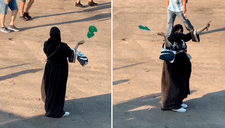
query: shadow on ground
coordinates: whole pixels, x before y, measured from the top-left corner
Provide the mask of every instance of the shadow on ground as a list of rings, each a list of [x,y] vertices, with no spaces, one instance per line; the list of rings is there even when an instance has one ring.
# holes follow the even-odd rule
[[[153,94],[146,96],[134,99],[130,101],[115,105],[113,111],[114,109],[113,118],[113,124],[115,128],[173,128],[220,128],[225,127],[225,106],[224,108],[225,102],[224,98],[225,96],[225,91],[216,92],[207,94],[200,98],[188,100],[184,102],[189,105],[186,113],[180,113],[169,111],[162,111],[160,102],[161,98],[161,94],[159,93]],[[193,93],[196,91],[192,91],[192,95]]]
[[[16,115],[2,111],[0,111],[0,127],[3,128],[110,128],[111,126],[111,94],[104,94],[106,95],[102,95],[85,98],[66,101],[64,108],[65,111],[69,111],[71,115],[69,117],[61,118],[50,118],[43,116],[45,114],[39,116],[30,118],[26,118]]]
[[[128,79],[122,79],[124,80],[113,81],[113,85],[117,85],[123,83],[131,81]]]
[[[101,20],[99,21],[106,20],[110,20],[111,18],[111,12],[109,13],[103,13],[95,15],[91,16],[93,17],[88,17],[83,19],[68,21],[65,22],[53,23],[40,25],[28,27],[20,28],[20,31],[24,31],[29,29],[40,28],[38,27],[54,26],[58,25],[67,24],[82,22],[88,21]],[[111,8],[111,2],[109,2],[107,3],[99,4],[99,5],[93,8],[87,9],[82,11],[74,12],[69,12],[57,14],[54,14],[42,16],[38,16],[33,19],[48,17],[63,15],[72,14],[74,13],[89,12],[105,9]]]
[[[20,28],[21,32],[22,31],[35,28],[50,26],[62,25],[63,24],[68,24],[80,22],[90,21],[97,20],[104,20],[111,19],[111,13],[103,13],[105,14],[100,14],[90,17],[79,20],[66,21],[66,22],[53,23],[41,25],[34,26],[30,27]]]
[[[46,15],[33,17],[33,19],[35,19],[47,17],[57,16],[64,15],[72,14],[79,13],[87,12],[94,11],[98,11],[99,10],[111,8],[111,2],[106,2],[108,3],[97,4],[99,5],[91,8],[80,11],[75,11],[62,13],[56,14]]]
[[[11,68],[13,68],[23,66],[28,64],[29,63],[25,63],[21,64],[15,65],[4,67],[0,68],[0,70]]]
[[[220,32],[225,31],[225,26],[224,28],[216,29],[205,32],[204,32],[199,35],[209,34],[217,32]]]
[[[0,76],[0,81],[12,78],[17,77],[21,75],[32,73],[34,73],[44,70],[42,69],[28,69],[30,70],[26,70],[14,73],[3,76]]]
[[[141,63],[136,63],[124,66],[116,68],[115,68],[112,70],[117,70],[131,67],[143,64],[146,62],[139,62]]]

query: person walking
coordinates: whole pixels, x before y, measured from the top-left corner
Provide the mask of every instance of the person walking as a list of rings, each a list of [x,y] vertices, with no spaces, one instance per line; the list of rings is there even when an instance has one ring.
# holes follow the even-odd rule
[[[164,37],[165,44],[164,42],[163,47],[165,48],[176,52],[175,56],[175,60],[172,62],[164,60],[163,65],[162,74],[161,89],[162,97],[161,101],[162,105],[162,110],[171,110],[177,112],[186,112],[186,107],[187,109],[188,105],[183,103],[183,101],[190,93],[189,82],[191,74],[191,60],[190,62],[191,57],[187,52],[187,47],[186,42],[190,41],[191,40],[195,42],[199,42],[200,41],[199,34],[206,29],[207,29],[207,31],[210,26],[210,22],[204,27],[200,29],[196,30],[195,30],[186,34],[183,33],[183,29],[182,25],[179,24],[174,26],[171,33],[169,37],[165,36],[167,35],[163,33],[159,33],[157,34]]]
[[[83,44],[84,42],[85,41],[81,41],[77,43],[76,47],[72,49],[65,43],[61,42],[61,37],[60,30],[56,27],[52,27],[50,31],[50,37],[44,44],[44,53],[46,54],[47,58],[47,62],[45,66],[45,69],[42,81],[41,92],[42,96],[42,100],[43,100],[45,104],[45,108],[46,114],[44,115],[48,117],[59,118],[69,116],[70,113],[64,111],[65,96],[66,92],[66,87],[68,76],[68,61],[71,62],[75,62],[76,58],[76,53],[78,46]]]
[[[24,9],[26,1],[27,0],[21,0],[20,9],[20,19],[24,20],[25,21],[33,19],[32,18],[29,14],[29,10],[33,4],[34,2],[34,0],[29,0],[29,1],[25,10],[25,11],[24,13]]]
[[[167,22],[167,35],[169,36],[171,32],[174,25],[174,23],[176,16],[178,16],[185,26],[189,32],[193,31],[194,29],[194,28],[189,20],[185,17],[186,15],[187,10],[186,6],[187,0],[166,0],[167,11],[168,15]]]
[[[15,26],[15,20],[17,15],[18,9],[17,5],[16,0],[0,0],[1,8],[1,27],[0,31],[4,32],[5,33],[10,33],[12,31],[18,31],[20,30],[16,27]],[[5,18],[7,14],[8,10],[8,6],[12,11],[11,18],[10,26],[7,28],[5,25]]]

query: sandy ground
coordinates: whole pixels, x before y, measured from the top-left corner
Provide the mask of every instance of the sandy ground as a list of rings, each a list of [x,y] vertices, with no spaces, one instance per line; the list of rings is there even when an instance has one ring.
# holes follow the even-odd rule
[[[74,6],[75,0],[39,0],[34,3],[30,11],[30,15],[35,18],[31,21],[24,22],[17,17],[16,21],[16,25],[21,31],[7,34],[0,32],[0,41],[1,45],[0,50],[0,128],[60,128],[65,127],[70,128],[74,127],[85,128],[110,128],[111,124],[111,59],[111,0],[95,0],[100,6],[94,7],[78,8]],[[68,117],[59,119],[49,118],[45,117],[44,104],[40,99],[40,87],[46,61],[46,57],[43,51],[43,44],[49,37],[50,27],[57,26],[61,31],[62,42],[68,43],[69,46],[74,47],[77,42],[81,40],[88,39],[86,35],[90,25],[96,26],[98,30],[95,37],[92,38],[82,46],[79,47],[79,51],[88,57],[89,61],[88,66],[82,67],[78,62],[69,64],[69,75],[67,87],[66,101],[64,109],[72,114]],[[11,10],[9,10],[6,21],[6,26],[9,25]],[[85,5],[87,5],[87,0],[80,1]],[[17,0],[18,6],[21,0]]]
[[[187,14],[189,19],[196,29],[203,27],[208,21],[212,20],[210,30],[202,34],[200,43],[188,42],[188,52],[192,57],[192,74],[190,82],[191,93],[185,101],[189,106],[186,113],[178,113],[170,111],[161,111],[161,106],[160,102],[161,98],[161,82],[162,62],[159,58],[162,44],[162,37],[156,36],[156,32],[167,32],[167,17],[165,0],[144,0],[140,1],[130,0],[125,1],[113,0],[113,34],[114,38],[113,47],[113,108],[113,122],[114,128],[200,128],[225,128],[225,103],[224,99],[225,95],[225,71],[225,57],[223,52],[225,49],[225,16],[224,1],[214,0],[189,0],[187,7]],[[148,26],[153,32],[148,32],[139,30],[138,25]],[[178,17],[174,23],[181,23]]]

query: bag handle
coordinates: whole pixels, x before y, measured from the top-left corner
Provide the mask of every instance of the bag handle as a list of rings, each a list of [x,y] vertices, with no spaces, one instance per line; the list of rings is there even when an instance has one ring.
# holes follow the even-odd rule
[[[50,55],[46,58],[48,59],[54,54],[55,54],[59,47],[60,47],[61,43],[60,43],[56,50]]]

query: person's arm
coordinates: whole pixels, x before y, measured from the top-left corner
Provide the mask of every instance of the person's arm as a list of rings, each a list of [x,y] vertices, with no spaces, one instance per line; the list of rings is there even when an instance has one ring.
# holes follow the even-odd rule
[[[185,35],[183,39],[186,43],[187,42],[191,40],[194,42],[200,42],[200,37],[199,36],[204,30],[208,30],[209,26],[210,28],[210,22],[212,21],[209,21],[206,26],[203,27],[199,29],[193,31],[186,34]]]
[[[81,45],[85,43],[85,41],[83,40],[81,41],[79,41],[75,47],[73,48],[77,50],[80,44]]]
[[[183,0],[183,13],[184,15],[187,11],[186,4],[186,0]]]
[[[166,0],[166,4],[167,10],[168,12],[169,0]]]
[[[210,22],[212,21],[209,21],[206,26],[199,29],[198,29],[196,33],[199,34],[203,32],[205,30],[209,31],[208,30],[209,26],[210,28]]]
[[[75,63],[76,61],[77,56],[76,58],[77,54],[77,50],[80,44],[81,45],[85,43],[85,42],[83,39],[81,42],[80,40],[72,50],[66,43],[66,47],[65,47],[67,52],[66,52],[69,62]]]
[[[164,37],[164,40],[163,40],[165,43],[166,47],[168,47],[169,49],[170,45],[170,44],[168,40],[166,35],[164,34],[166,33],[160,32],[162,33],[158,33],[156,34]]]

